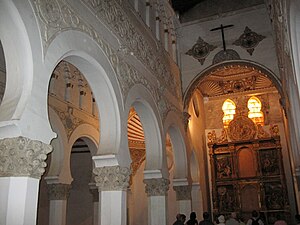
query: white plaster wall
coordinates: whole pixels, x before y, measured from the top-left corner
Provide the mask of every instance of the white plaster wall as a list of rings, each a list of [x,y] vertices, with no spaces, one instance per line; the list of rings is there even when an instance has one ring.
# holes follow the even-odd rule
[[[178,213],[182,213],[184,212],[179,212],[179,208],[177,203],[176,200],[176,193],[173,188],[174,169],[174,167],[168,172],[170,173],[169,178],[170,182],[168,194],[168,224],[172,224],[176,219],[177,212]],[[187,214],[186,216],[188,216]]]
[[[182,70],[182,83],[183,91],[186,91],[186,88],[199,72],[212,65],[212,59],[217,53],[223,49],[222,43],[221,32],[219,31],[209,31],[213,28],[218,27],[222,24],[225,25],[233,24],[233,27],[225,29],[226,49],[233,49],[239,53],[241,59],[254,61],[265,66],[277,75],[279,74],[278,69],[274,41],[273,43],[272,31],[269,16],[263,4],[260,8],[225,17],[215,18],[214,20],[200,21],[195,21],[188,23],[182,24],[182,27],[178,29],[179,52],[180,62],[181,60],[180,66]],[[238,39],[247,25],[252,31],[267,37],[261,41],[255,49],[252,56],[244,49],[239,46],[232,45],[233,42]],[[206,42],[217,47],[207,57],[203,65],[191,56],[185,54],[196,42],[199,36]]]
[[[206,115],[205,115],[203,98],[199,92],[195,92],[190,103],[189,102],[188,112],[191,116],[188,125],[188,129],[187,129],[189,141],[191,147],[189,148],[194,150],[194,155],[197,159],[198,165],[197,165],[199,172],[198,180],[193,180],[193,182],[201,184],[200,186],[203,202],[201,202],[203,210],[208,210],[209,208],[208,204],[209,198],[209,192],[207,182],[206,164],[207,162],[206,157],[205,138],[204,134],[205,128],[205,123]],[[197,105],[198,103],[198,108],[199,112],[198,117],[195,111],[193,104],[193,99]],[[190,163],[192,152],[188,152],[189,163]],[[190,169],[195,168],[190,166]]]

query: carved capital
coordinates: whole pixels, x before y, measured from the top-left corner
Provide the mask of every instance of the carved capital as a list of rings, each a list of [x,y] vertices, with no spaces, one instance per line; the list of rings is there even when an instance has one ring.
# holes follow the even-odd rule
[[[45,170],[46,165],[47,165],[45,161],[48,153],[52,152],[52,146],[41,142],[36,140],[31,140],[27,138],[23,137],[16,137],[14,138],[6,138],[0,140],[0,177],[23,176],[35,178],[40,179]]]
[[[49,184],[47,185],[49,200],[67,200],[69,196],[71,188],[71,185],[69,184],[55,183],[57,184]]]
[[[173,186],[174,191],[175,189],[176,195],[176,199],[177,201],[182,200],[191,200],[191,186],[186,185],[184,186]]]
[[[96,186],[98,187],[99,191],[103,191],[122,190],[127,190],[129,183],[130,174],[131,172],[129,168],[122,167],[118,166],[113,166],[109,167],[104,167],[94,168],[93,172],[96,176],[95,177]]]
[[[144,182],[146,184],[145,188],[145,192],[146,192],[148,196],[166,196],[167,194],[168,189],[169,191],[169,186],[170,182],[168,179],[160,178],[158,179],[145,179]]]

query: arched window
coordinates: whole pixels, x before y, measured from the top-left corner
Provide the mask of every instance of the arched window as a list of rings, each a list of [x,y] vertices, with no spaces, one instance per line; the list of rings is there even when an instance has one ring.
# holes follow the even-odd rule
[[[248,107],[249,111],[248,114],[248,118],[252,119],[253,122],[257,124],[264,125],[264,116],[262,110],[261,112],[262,105],[260,100],[256,97],[251,97],[248,101]]]
[[[224,128],[227,128],[229,123],[233,120],[235,113],[236,106],[234,102],[232,100],[228,99],[226,99],[223,104],[222,109],[224,114],[223,119]]]

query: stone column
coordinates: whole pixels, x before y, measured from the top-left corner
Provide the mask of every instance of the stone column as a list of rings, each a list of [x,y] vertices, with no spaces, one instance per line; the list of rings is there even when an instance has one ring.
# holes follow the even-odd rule
[[[0,224],[7,225],[31,225],[36,224],[37,205],[39,186],[39,180],[44,172],[46,165],[45,161],[48,153],[52,152],[52,147],[39,141],[33,140],[23,137],[16,137],[14,138],[6,138],[0,140]]]
[[[54,183],[52,184],[48,184],[48,194],[50,202],[49,217],[49,225],[65,225],[66,223],[67,200],[69,196],[71,188],[71,184]]]
[[[190,211],[196,212],[198,219],[202,218],[203,210],[203,201],[202,194],[201,190],[200,185],[199,183],[193,183],[192,186],[191,194],[192,200],[192,210]]]
[[[100,209],[99,206],[99,192],[97,187],[95,186],[90,186],[90,193],[92,194],[93,200],[93,225],[98,225],[99,209]]]
[[[167,193],[169,189],[169,185],[170,183],[168,179],[160,178],[154,178],[152,179],[145,179],[144,182],[146,184],[145,189],[146,192],[148,197],[148,225],[167,225]]]
[[[100,207],[99,212],[99,220],[101,225],[125,225],[127,220],[127,198],[126,194],[129,183],[130,173],[130,169],[124,167],[116,166],[111,166],[107,167],[99,167],[94,169],[93,171],[95,175],[95,181],[99,191]]]
[[[173,186],[174,191],[175,189],[176,194],[176,198],[178,206],[179,212],[184,214],[187,216],[189,215],[192,210],[191,203],[191,186],[187,185],[183,186]]]

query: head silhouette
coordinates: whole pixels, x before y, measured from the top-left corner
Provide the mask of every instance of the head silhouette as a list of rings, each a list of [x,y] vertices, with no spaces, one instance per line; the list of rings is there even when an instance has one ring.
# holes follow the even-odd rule
[[[208,212],[204,212],[203,215],[203,219],[205,219],[205,220],[209,219],[209,213]]]
[[[195,220],[196,218],[196,213],[195,212],[191,212],[190,217],[190,219]]]
[[[259,216],[258,212],[255,210],[253,210],[252,213],[252,217],[254,217],[255,218]]]

